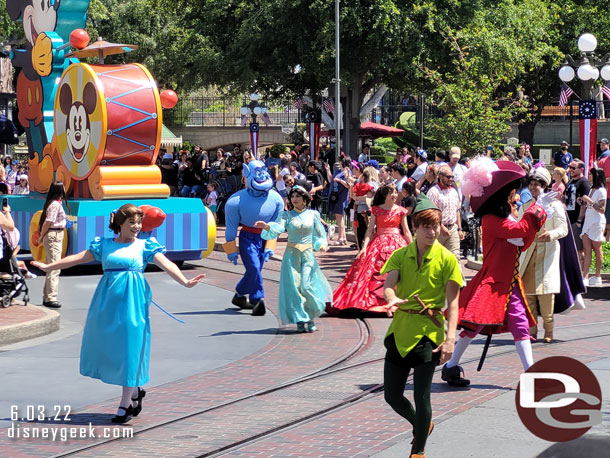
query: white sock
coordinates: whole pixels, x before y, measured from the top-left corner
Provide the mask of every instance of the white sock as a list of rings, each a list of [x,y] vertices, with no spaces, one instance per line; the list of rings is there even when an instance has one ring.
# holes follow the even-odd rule
[[[455,345],[454,352],[450,360],[446,364],[447,367],[450,368],[458,365],[461,358],[463,354],[467,348],[474,338],[465,336],[459,338],[457,343]]]
[[[131,404],[131,400],[133,393],[137,388],[135,387],[127,387],[123,386],[122,389],[122,395],[119,407],[123,407],[126,408],[130,406]],[[117,409],[117,415],[124,415],[125,411],[124,413],[122,409]]]
[[[524,340],[515,341],[515,345],[519,356],[521,361],[525,371],[534,364],[531,343],[530,339],[522,339]]]

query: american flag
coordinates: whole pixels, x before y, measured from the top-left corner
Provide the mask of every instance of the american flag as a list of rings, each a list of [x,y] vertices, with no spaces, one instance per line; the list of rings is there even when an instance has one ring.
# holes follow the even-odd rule
[[[560,95],[559,102],[559,106],[566,106],[570,97],[574,94],[574,92],[567,84],[563,83]]]
[[[333,99],[331,98],[326,98],[323,102],[323,106],[324,110],[328,113],[333,113],[335,109],[334,106]]]
[[[297,98],[299,99],[295,99],[293,103],[293,106],[298,109],[302,109],[305,105],[306,104],[304,99],[302,98]]]
[[[610,81],[603,85],[601,90],[602,90],[603,95],[608,99],[610,99]]]

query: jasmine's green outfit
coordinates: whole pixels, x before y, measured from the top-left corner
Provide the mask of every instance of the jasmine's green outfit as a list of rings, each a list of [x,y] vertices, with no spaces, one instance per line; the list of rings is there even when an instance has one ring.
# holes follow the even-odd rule
[[[387,349],[384,368],[385,400],[395,411],[413,425],[413,434],[415,438],[414,451],[423,451],[428,434],[431,419],[430,390],[434,371],[441,354],[431,352],[445,340],[444,316],[440,312],[446,301],[445,293],[447,283],[452,280],[461,287],[463,282],[458,262],[455,256],[436,240],[422,257],[421,267],[417,261],[417,244],[415,239],[411,244],[395,251],[381,270],[382,275],[394,270],[399,271],[399,279],[396,286],[396,296],[409,302],[400,305],[387,332],[384,344]],[[434,316],[440,325],[434,324],[431,318],[426,315],[407,312],[421,310],[419,303],[412,297],[417,294],[425,304],[432,304],[431,308],[437,311]],[[403,394],[411,368],[414,372],[414,393],[415,409]]]
[[[283,324],[308,322],[319,316],[325,310],[326,302],[332,300],[332,290],[327,280],[321,271],[315,259],[314,252],[327,245],[326,234],[317,211],[307,209],[301,212],[293,210],[281,212],[279,222],[269,222],[269,230],[263,230],[261,234],[263,239],[268,240],[276,238],[286,230],[288,234],[288,244],[282,260],[279,293],[279,313],[280,319]]]

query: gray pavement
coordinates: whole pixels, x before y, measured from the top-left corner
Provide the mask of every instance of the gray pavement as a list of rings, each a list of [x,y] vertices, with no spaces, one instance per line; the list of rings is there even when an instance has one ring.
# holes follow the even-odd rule
[[[426,445],[426,457],[493,458],[536,457],[552,446],[555,453],[544,456],[549,458],[570,457],[579,458],[587,456],[596,457],[610,456],[610,357],[587,365],[594,372],[602,388],[602,404],[603,420],[601,424],[591,428],[584,438],[605,438],[605,445],[598,445],[595,454],[584,453],[559,455],[555,450],[562,450],[562,444],[556,444],[539,439],[527,430],[520,421],[515,406],[515,389],[508,392],[437,424]],[[373,456],[377,458],[402,458],[408,455],[411,448],[410,438]]]
[[[152,336],[149,386],[156,386],[211,370],[248,356],[268,344],[276,333],[278,322],[271,312],[262,317],[250,317],[250,311],[242,312],[230,304],[233,292],[203,283],[192,289],[181,287],[163,272],[146,272],[146,276],[152,288],[154,300],[183,320],[185,324],[179,324],[152,305],[150,309]],[[17,405],[23,412],[27,405],[45,405],[51,413],[53,405],[69,405],[73,410],[120,395],[120,388],[79,374],[79,358],[83,327],[91,297],[100,278],[99,274],[78,276],[62,276],[60,280],[61,327],[58,332],[42,337],[0,348],[0,379],[2,394],[0,398],[0,430],[8,426],[11,405]],[[28,281],[33,301],[38,302],[41,296],[44,277]],[[185,271],[187,277],[195,276],[196,270]]]

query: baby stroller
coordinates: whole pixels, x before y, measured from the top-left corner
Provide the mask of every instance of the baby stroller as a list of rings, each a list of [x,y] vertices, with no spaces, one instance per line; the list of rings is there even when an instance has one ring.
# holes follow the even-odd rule
[[[2,257],[0,260],[0,305],[5,308],[11,305],[12,299],[17,298],[23,293],[23,305],[27,305],[29,301],[29,290],[26,283],[25,278],[17,265],[17,261],[13,255],[14,250],[9,242],[5,231],[1,229],[2,253]]]

